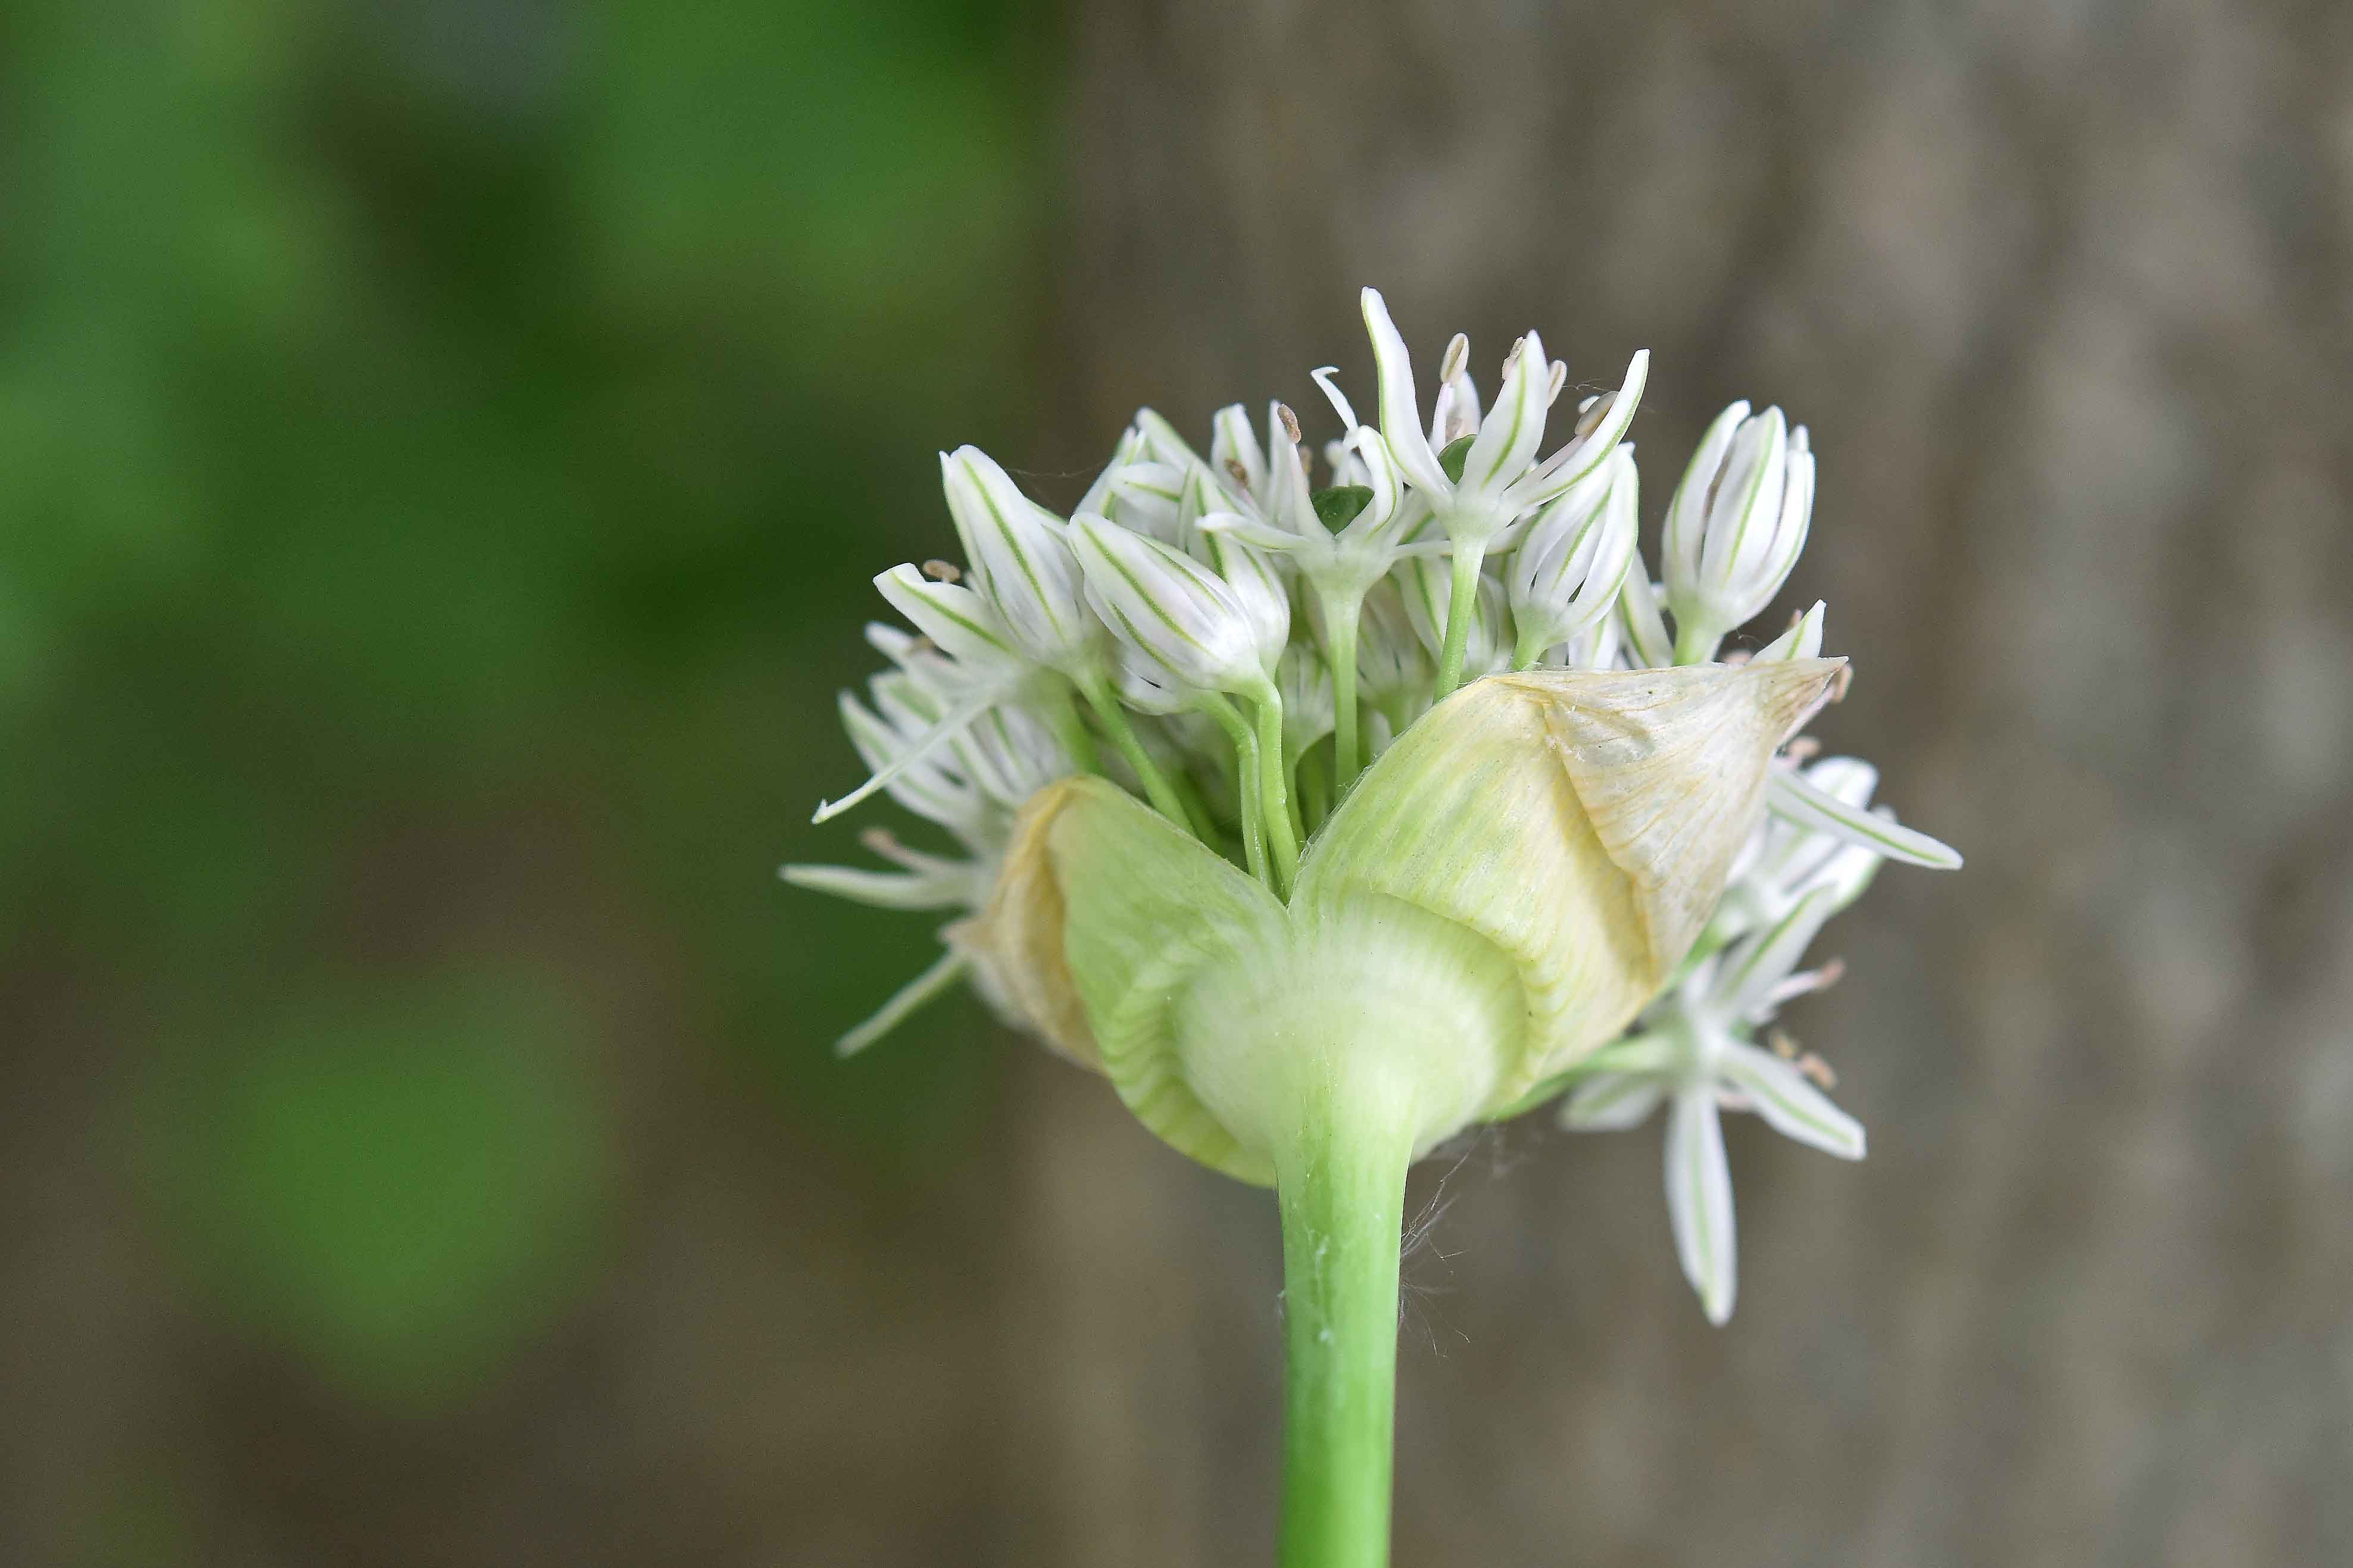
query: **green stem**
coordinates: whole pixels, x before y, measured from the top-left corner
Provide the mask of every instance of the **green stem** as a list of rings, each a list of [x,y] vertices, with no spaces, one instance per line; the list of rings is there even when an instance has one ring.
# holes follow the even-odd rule
[[[1141,783],[1152,805],[1167,819],[1189,829],[1191,826],[1182,803],[1159,770],[1145,752],[1107,682],[1099,678],[1084,682],[1082,690],[1113,744]]]
[[[1098,748],[1078,710],[1074,689],[1064,682],[1055,681],[1056,691],[1049,705],[1050,724],[1081,773],[1101,776],[1103,770]]]
[[[1714,659],[1721,640],[1721,636],[1710,635],[1704,626],[1695,620],[1688,625],[1679,625],[1674,647],[1674,659],[1678,666],[1706,663]]]
[[[1469,629],[1475,612],[1481,565],[1485,552],[1483,541],[1472,546],[1457,542],[1452,556],[1451,595],[1439,674],[1433,700],[1441,701],[1460,686]]]
[[[1236,750],[1239,763],[1238,795],[1246,864],[1250,875],[1271,888],[1274,886],[1268,861],[1262,815],[1262,795],[1258,784],[1259,749],[1253,731],[1230,701],[1219,693],[1205,693],[1199,701],[1200,709],[1225,729]]]
[[[1195,781],[1185,773],[1180,772],[1170,777],[1171,787],[1179,798],[1196,836],[1206,845],[1213,848],[1219,847],[1221,837],[1214,815]]]
[[[1331,771],[1324,765],[1324,753],[1320,745],[1308,749],[1300,759],[1296,771],[1296,782],[1303,806],[1303,837],[1316,829],[1328,818],[1332,805],[1332,794],[1329,776]]]
[[[1297,871],[1300,849],[1291,816],[1282,741],[1282,707],[1279,689],[1269,680],[1252,699],[1257,708],[1259,773],[1267,837],[1276,875],[1274,889],[1278,897],[1287,899]]]
[[[1296,1144],[1278,1155],[1277,1177],[1285,1274],[1285,1418],[1280,1568],[1384,1568],[1388,1560],[1401,1215],[1410,1140],[1363,1125],[1341,1093],[1310,1100]]]
[[[1335,698],[1335,781],[1337,792],[1344,794],[1361,767],[1357,689],[1356,647],[1364,593],[1325,592],[1321,596]]]

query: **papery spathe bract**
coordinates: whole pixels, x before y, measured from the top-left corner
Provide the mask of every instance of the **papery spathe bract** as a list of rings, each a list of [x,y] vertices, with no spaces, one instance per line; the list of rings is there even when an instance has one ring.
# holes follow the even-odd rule
[[[1362,1048],[1388,1055],[1390,1071],[1430,1079],[1405,1090],[1415,1146],[1425,1149],[1599,1047],[1643,1005],[1697,933],[1757,815],[1771,752],[1819,699],[1836,666],[1814,663],[1619,674],[1543,670],[1477,683],[1424,718],[1368,771],[1306,855],[1289,906],[1126,796],[1082,780],[1054,786],[1026,811],[987,922],[1031,967],[1018,986],[1038,1014],[1087,1024],[1060,1045],[1071,1056],[1098,1060],[1145,1123],[1186,1152],[1252,1181],[1271,1179],[1283,1122],[1270,1050],[1323,1051],[1316,1040],[1241,1021],[1281,992],[1289,1009],[1339,1006],[1329,965],[1341,964],[1345,990],[1372,983],[1356,953],[1420,967],[1395,944],[1399,921],[1414,920],[1412,942],[1450,967],[1442,1003],[1411,1005],[1388,983],[1393,1040]],[[1243,1069],[1234,1052],[1257,1052],[1261,1069]],[[1230,981],[1219,974],[1220,954],[1240,964]],[[1684,811],[1661,813],[1662,798],[1687,801]]]

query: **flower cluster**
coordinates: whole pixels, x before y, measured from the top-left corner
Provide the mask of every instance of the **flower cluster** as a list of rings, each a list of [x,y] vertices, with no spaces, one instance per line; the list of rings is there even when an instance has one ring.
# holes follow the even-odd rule
[[[1482,406],[1461,335],[1443,353],[1426,420],[1407,349],[1377,291],[1362,299],[1378,373],[1377,424],[1361,421],[1329,369],[1314,372],[1339,433],[1314,450],[1295,412],[1273,403],[1260,426],[1240,405],[1215,415],[1205,452],[1158,415],[1142,410],[1068,520],[1029,500],[997,464],[972,447],[942,457],[944,488],[965,561],[895,566],[874,581],[919,635],[872,625],[867,636],[890,664],[841,713],[871,778],[817,815],[820,822],[881,791],[950,833],[965,858],[923,854],[877,832],[866,842],[897,870],[787,866],[789,881],[886,907],[952,911],[943,958],[840,1043],[845,1053],[870,1043],[927,998],[965,977],[1012,1021],[1053,1037],[976,927],[1003,876],[1025,805],[1058,780],[1086,774],[1112,781],[1283,900],[1301,877],[1303,853],[1374,761],[1464,684],[1509,671],[1625,671],[1820,658],[1825,611],[1818,603],[1767,647],[1718,660],[1719,649],[1778,595],[1806,541],[1815,488],[1806,429],[1736,402],[1711,426],[1668,500],[1656,582],[1639,547],[1639,474],[1627,434],[1645,384],[1647,353],[1634,355],[1617,387],[1554,417],[1568,375],[1531,331],[1504,357],[1493,404]],[[1796,741],[1771,761],[1760,815],[1689,952],[1624,1036],[1548,1079],[1512,1110],[1564,1093],[1563,1123],[1581,1131],[1629,1126],[1666,1104],[1669,1204],[1683,1264],[1713,1321],[1733,1304],[1733,1220],[1717,1111],[1752,1109],[1785,1133],[1850,1159],[1862,1154],[1862,1130],[1827,1099],[1821,1064],[1754,1043],[1778,1006],[1836,974],[1797,967],[1821,924],[1859,895],[1883,859],[1950,868],[1958,857],[1869,803],[1876,774],[1852,758],[1814,761]],[[1567,433],[1542,456],[1548,425]]]

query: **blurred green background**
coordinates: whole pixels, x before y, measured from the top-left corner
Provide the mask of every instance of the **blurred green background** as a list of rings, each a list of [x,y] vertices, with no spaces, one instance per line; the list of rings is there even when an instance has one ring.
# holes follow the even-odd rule
[[[705,1135],[679,1099],[737,1105],[747,1144],[807,1139],[880,1193],[938,1174],[989,1105],[992,1051],[963,1008],[921,1021],[906,1047],[843,1068],[822,1045],[920,960],[923,937],[860,910],[796,909],[773,879],[819,795],[851,774],[829,694],[859,672],[872,571],[936,545],[934,447],[1020,432],[1043,294],[1039,25],[1008,4],[316,6],[240,3],[9,6],[0,36],[0,1008],[7,1016],[8,1484],[0,1555],[14,1563],[357,1559],[421,1561],[352,1500],[298,1502],[279,1490],[345,1482],[317,1427],[362,1450],[448,1442],[452,1422],[526,1421],[644,1238],[638,1209],[665,1152]],[[529,1534],[445,1553],[507,1562]]]
[[[1783,401],[1823,454],[1813,549],[1790,596],[1822,596],[1861,679],[1822,731],[1883,764],[1889,798],[1971,856],[1960,878],[1891,875],[1833,933],[1854,978],[1794,1019],[1873,1137],[1859,1171],[1731,1129],[1744,1252],[1739,1317],[1708,1331],[1674,1273],[1651,1133],[1571,1141],[1526,1121],[1419,1175],[1410,1201],[1454,1204],[1409,1274],[1398,1494],[1399,1562],[2311,1563],[2353,1560],[2353,32],[2328,4],[1581,5],[1099,5],[195,0],[86,5],[0,7],[0,1561],[14,1564],[1198,1563],[1263,1560],[1271,1522],[1278,1271],[1271,1206],[1152,1144],[1103,1089],[949,999],[852,1064],[826,1047],[934,952],[927,926],[781,888],[779,861],[856,858],[853,829],[806,818],[858,773],[831,699],[867,670],[872,572],[947,551],[933,451],[974,440],[1065,503],[1141,402],[1196,429],[1235,397],[1315,404],[1309,366],[1366,381],[1354,289],[1380,283],[1417,343],[1466,325],[1481,364],[1531,323],[1582,381],[1657,351],[1641,424],[1651,524],[1695,431],[1734,395]]]

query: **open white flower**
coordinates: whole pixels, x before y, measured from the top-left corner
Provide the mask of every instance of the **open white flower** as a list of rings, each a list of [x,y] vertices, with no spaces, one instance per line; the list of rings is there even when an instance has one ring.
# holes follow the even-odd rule
[[[1445,645],[1440,659],[1440,684],[1450,690],[1459,681],[1481,563],[1489,549],[1524,515],[1562,495],[1613,451],[1636,410],[1647,373],[1648,351],[1636,353],[1617,392],[1589,405],[1571,439],[1550,458],[1537,463],[1549,405],[1565,382],[1567,370],[1546,360],[1540,339],[1532,331],[1507,354],[1497,402],[1470,432],[1435,447],[1423,432],[1409,355],[1378,290],[1367,288],[1362,293],[1363,310],[1378,367],[1382,434],[1395,465],[1416,491],[1450,543],[1454,563]],[[1469,400],[1462,377],[1468,342],[1458,334],[1440,367],[1440,398],[1451,404]]]
[[[1679,987],[1646,1010],[1632,1035],[1598,1053],[1562,1109],[1561,1124],[1576,1131],[1613,1131],[1635,1126],[1666,1102],[1665,1177],[1671,1221],[1682,1266],[1711,1322],[1721,1326],[1732,1315],[1736,1286],[1736,1246],[1732,1192],[1719,1121],[1720,1110],[1752,1110],[1786,1135],[1842,1158],[1860,1161],[1865,1151],[1864,1129],[1807,1079],[1805,1068],[1754,1043],[1755,1031],[1773,1019],[1782,1003],[1826,984],[1836,971],[1793,973],[1808,943],[1850,894],[1839,884],[1822,884],[1805,894],[1779,921],[1693,967]]]

